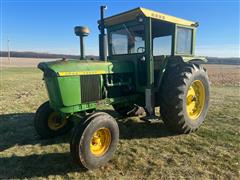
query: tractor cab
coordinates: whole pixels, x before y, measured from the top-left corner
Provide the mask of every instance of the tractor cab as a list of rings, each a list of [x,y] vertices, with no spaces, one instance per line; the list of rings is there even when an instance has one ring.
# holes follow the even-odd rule
[[[106,18],[102,21],[99,21],[101,27],[107,28],[108,50],[109,54],[108,59],[110,61],[129,61],[133,63],[135,68],[136,87],[138,91],[146,92],[146,102],[152,103],[149,99],[155,94],[154,91],[159,89],[166,66],[168,60],[188,61],[192,59],[197,59],[194,56],[195,34],[198,23],[186,20],[161,13],[143,8],[137,8],[126,12]],[[153,106],[149,104],[148,107]]]
[[[113,59],[117,56],[129,55],[133,54],[135,55],[139,54],[146,55],[150,50],[150,55],[154,57],[164,55],[170,55],[174,56],[178,55],[185,56],[194,56],[194,47],[195,31],[198,23],[178,18],[143,8],[137,8],[127,12],[117,15],[110,17],[104,19],[104,25],[107,29],[108,35],[108,42],[109,60]]]

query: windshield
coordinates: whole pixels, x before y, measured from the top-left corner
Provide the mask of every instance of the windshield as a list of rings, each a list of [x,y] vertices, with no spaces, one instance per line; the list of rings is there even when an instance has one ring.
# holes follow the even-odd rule
[[[110,34],[110,43],[111,47],[112,55],[123,54],[143,53],[145,50],[144,30],[144,25],[139,25],[127,27],[125,24],[123,24],[120,29],[113,31]]]

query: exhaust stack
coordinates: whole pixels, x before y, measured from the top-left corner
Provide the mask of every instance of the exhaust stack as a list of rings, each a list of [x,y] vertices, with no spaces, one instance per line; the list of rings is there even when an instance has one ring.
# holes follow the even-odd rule
[[[80,37],[80,60],[84,60],[85,58],[85,50],[84,37],[89,35],[90,32],[88,28],[89,27],[77,26],[75,28],[74,27],[75,35]]]
[[[106,61],[107,59],[107,35],[105,33],[104,18],[104,12],[107,8],[107,6],[101,6],[100,9],[100,18],[101,16],[99,27],[100,32],[99,37],[99,52],[100,60],[102,60]]]

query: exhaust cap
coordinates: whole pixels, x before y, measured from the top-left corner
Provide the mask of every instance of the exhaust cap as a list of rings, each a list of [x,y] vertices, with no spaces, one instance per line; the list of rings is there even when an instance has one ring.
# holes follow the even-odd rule
[[[85,58],[85,52],[84,48],[85,50],[84,43],[84,39],[85,39],[84,37],[88,36],[90,32],[89,28],[88,27],[80,26],[76,26],[74,29],[74,31],[77,37],[78,35],[80,39],[80,60],[84,60]]]
[[[90,32],[90,31],[88,27],[80,26],[76,26],[74,29],[75,35],[78,36],[88,36]]]

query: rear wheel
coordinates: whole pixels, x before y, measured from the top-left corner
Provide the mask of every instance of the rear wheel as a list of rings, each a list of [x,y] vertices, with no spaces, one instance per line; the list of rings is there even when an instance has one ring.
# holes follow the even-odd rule
[[[165,74],[163,80],[160,91],[160,112],[163,120],[166,125],[171,129],[178,132],[183,133],[189,133],[195,131],[203,122],[207,113],[209,102],[209,83],[207,74],[203,67],[200,65],[189,63],[183,63],[173,67],[168,66]]]
[[[70,144],[70,150],[74,161],[78,164],[88,169],[93,169],[103,165],[109,161],[112,157],[117,147],[119,139],[119,130],[118,125],[113,117],[106,113],[100,112],[98,113],[94,113],[86,117],[84,121],[79,123],[79,124],[75,129],[72,136]]]
[[[44,103],[37,109],[34,119],[34,124],[36,131],[39,135],[40,137],[45,139],[61,135],[66,133],[72,128],[73,124],[70,120],[65,117],[66,118],[62,118],[59,113],[53,110],[50,106],[48,101]]]

